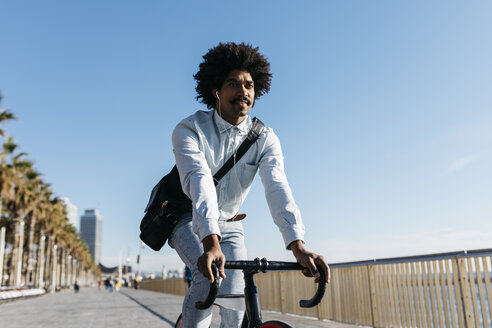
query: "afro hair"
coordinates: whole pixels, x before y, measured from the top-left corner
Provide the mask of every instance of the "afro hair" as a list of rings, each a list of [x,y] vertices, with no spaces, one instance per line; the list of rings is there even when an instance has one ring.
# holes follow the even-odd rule
[[[197,82],[196,90],[197,94],[196,99],[204,104],[210,109],[215,108],[216,100],[212,94],[212,89],[220,89],[224,81],[230,72],[234,70],[244,70],[250,73],[254,82],[255,95],[255,99],[257,99],[269,91],[271,82],[272,75],[270,72],[270,64],[266,58],[258,52],[258,47],[254,48],[250,45],[244,43],[238,44],[231,42],[220,43],[215,47],[209,50],[203,57],[203,61],[199,66],[199,71],[193,76]]]

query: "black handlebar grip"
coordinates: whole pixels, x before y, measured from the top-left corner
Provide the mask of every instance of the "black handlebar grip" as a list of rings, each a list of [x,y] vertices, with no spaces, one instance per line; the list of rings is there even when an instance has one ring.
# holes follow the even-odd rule
[[[219,287],[219,273],[217,267],[214,262],[213,264],[212,262],[212,271],[214,278],[214,282],[210,284],[209,294],[208,294],[206,299],[203,301],[197,301],[194,306],[198,309],[203,310],[208,308],[213,305],[217,295]]]
[[[326,289],[326,276],[324,271],[321,267],[317,265],[317,269],[320,275],[318,279],[318,286],[317,290],[315,294],[311,299],[307,300],[300,300],[299,305],[300,303],[300,307],[306,308],[310,308],[315,306],[319,304],[321,301],[325,293]]]

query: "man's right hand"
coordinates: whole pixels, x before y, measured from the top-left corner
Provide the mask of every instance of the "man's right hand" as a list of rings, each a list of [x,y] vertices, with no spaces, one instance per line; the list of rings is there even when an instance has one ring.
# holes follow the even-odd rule
[[[198,259],[197,264],[198,269],[212,284],[214,281],[214,277],[212,271],[212,263],[216,264],[218,268],[220,277],[226,278],[224,271],[225,257],[220,248],[219,239],[217,235],[213,234],[205,237],[202,241],[204,252]]]

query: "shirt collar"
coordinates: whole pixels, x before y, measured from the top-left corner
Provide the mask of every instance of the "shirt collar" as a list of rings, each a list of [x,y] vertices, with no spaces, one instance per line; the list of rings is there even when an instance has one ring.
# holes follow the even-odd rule
[[[247,134],[249,131],[251,123],[251,118],[248,114],[246,117],[241,123],[237,125],[233,125],[228,122],[225,120],[219,115],[218,116],[217,110],[214,110],[214,121],[216,126],[220,133],[224,133],[228,130],[232,130],[236,126],[237,130],[243,134]]]

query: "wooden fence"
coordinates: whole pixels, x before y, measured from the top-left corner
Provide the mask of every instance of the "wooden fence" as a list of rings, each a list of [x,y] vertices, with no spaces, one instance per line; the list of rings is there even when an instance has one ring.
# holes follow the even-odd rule
[[[163,280],[159,279],[147,280],[142,280],[139,284],[139,288],[142,289],[171,294],[184,296],[188,289],[188,284],[181,278],[175,278]]]
[[[272,272],[255,276],[263,309],[308,316],[355,324],[378,327],[492,327],[492,276],[491,249],[449,253],[348,263],[331,264],[331,282],[328,286],[324,299],[316,308],[306,309],[299,308],[298,301],[312,296],[316,290],[312,280],[304,278],[299,272]],[[142,288],[180,295],[184,295],[188,288],[182,279],[141,281]]]

